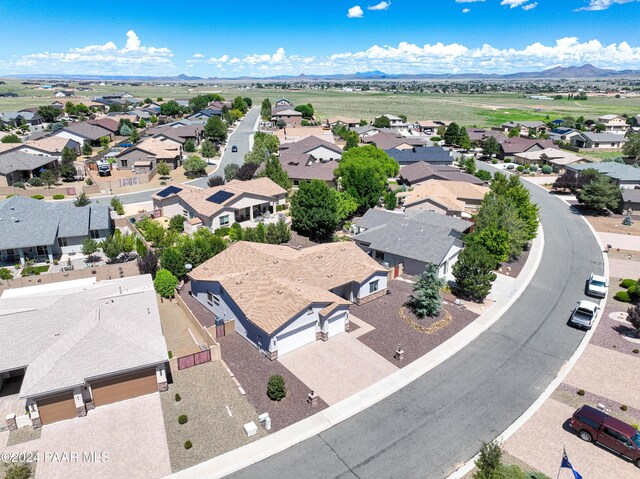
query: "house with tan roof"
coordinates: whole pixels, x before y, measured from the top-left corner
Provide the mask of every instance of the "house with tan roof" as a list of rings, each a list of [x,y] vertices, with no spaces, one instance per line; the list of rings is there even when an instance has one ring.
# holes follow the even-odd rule
[[[514,158],[514,162],[521,165],[536,165],[540,167],[547,165],[552,166],[554,172],[560,172],[568,165],[589,162],[583,156],[577,155],[569,151],[555,148],[546,148],[541,150],[525,152],[516,154]]]
[[[267,177],[246,181],[234,180],[223,185],[211,188],[198,188],[183,184],[170,186],[152,195],[154,209],[158,215],[170,218],[177,215],[182,215],[190,226],[192,230],[204,227],[215,230],[221,227],[253,220],[264,214],[276,214],[277,206],[285,203],[287,192]]]
[[[297,127],[301,126],[302,118],[303,117],[302,113],[297,111],[293,109],[288,108],[288,109],[279,110],[272,113],[272,121],[275,123],[280,122],[284,122],[286,126]]]
[[[439,127],[443,126],[445,127],[449,125],[452,121],[428,120],[421,120],[417,122],[417,124],[420,131],[428,135],[435,135]]]
[[[629,129],[630,126],[626,123],[626,118],[618,115],[611,114],[598,117],[598,122],[605,126],[604,132],[609,133],[621,135],[625,135]]]
[[[47,155],[60,158],[62,154],[63,149],[67,148],[73,151],[78,155],[81,153],[80,148],[80,144],[76,141],[70,138],[55,136],[47,136],[34,140],[27,140],[20,150],[24,152],[39,155]]]
[[[433,211],[450,216],[470,217],[472,212],[478,208],[486,194],[491,190],[487,187],[462,181],[447,181],[433,179],[420,184],[405,192],[398,193],[399,202],[405,211]]]
[[[347,128],[354,128],[360,126],[360,119],[341,116],[330,118],[327,119],[326,124],[330,129],[337,125],[341,125]]]
[[[174,169],[182,164],[182,145],[178,142],[168,139],[150,137],[131,147],[124,150],[115,156],[119,170],[132,168],[135,173],[148,173],[154,169],[160,161],[164,161]]]
[[[189,275],[192,295],[209,310],[214,318],[220,318],[225,322],[234,321],[235,331],[272,360],[289,352],[319,340],[325,340],[349,330],[349,303],[361,304],[386,294],[388,270],[370,257],[354,244],[344,242],[323,244],[300,250],[291,247],[245,242],[234,243],[224,251],[194,269]]]

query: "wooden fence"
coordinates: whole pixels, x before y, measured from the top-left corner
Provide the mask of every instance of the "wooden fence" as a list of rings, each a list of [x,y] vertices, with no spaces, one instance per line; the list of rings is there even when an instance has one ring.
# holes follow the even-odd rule
[[[206,363],[211,361],[211,351],[208,349],[202,351],[188,355],[177,358],[178,370],[189,368],[201,364]]]

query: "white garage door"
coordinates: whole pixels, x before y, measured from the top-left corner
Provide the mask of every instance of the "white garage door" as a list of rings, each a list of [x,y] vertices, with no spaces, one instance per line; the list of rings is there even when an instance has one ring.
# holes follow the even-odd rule
[[[345,332],[345,313],[335,318],[330,319],[328,327],[329,337],[331,337],[341,333]]]
[[[276,336],[276,340],[278,355],[280,357],[285,354],[296,349],[313,342],[316,340],[315,323],[310,323],[294,330]]]

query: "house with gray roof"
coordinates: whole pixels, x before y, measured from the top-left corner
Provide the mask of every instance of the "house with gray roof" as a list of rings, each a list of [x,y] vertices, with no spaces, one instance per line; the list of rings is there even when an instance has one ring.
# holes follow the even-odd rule
[[[571,145],[579,148],[596,149],[620,149],[627,142],[627,138],[620,134],[608,132],[604,133],[586,132],[579,132],[581,133],[570,138]]]
[[[22,111],[18,112],[8,112],[0,113],[0,124],[6,124],[12,126],[18,126],[22,124],[27,124],[33,126],[39,125],[44,122],[43,118],[38,115],[37,113],[28,111]]]
[[[54,257],[67,253],[77,253],[81,251],[84,239],[90,237],[99,242],[103,240],[111,233],[112,227],[109,208],[106,204],[93,203],[83,207],[77,207],[70,203],[52,203],[16,195],[0,202],[0,263],[8,265],[24,264],[26,259],[32,259],[38,262],[53,261]]]
[[[640,187],[632,188],[627,188],[623,189],[622,196],[622,209],[624,213],[636,214],[636,215],[640,213]]]
[[[445,166],[433,165],[426,162],[420,161],[401,168],[398,177],[398,183],[409,186],[416,185],[431,179],[451,181],[467,182],[471,184],[479,185],[483,185],[486,183],[475,176],[464,172],[457,168],[450,166]]]
[[[167,348],[160,321],[158,306],[151,276],[145,275],[97,282],[91,278],[50,285],[41,285],[5,291],[0,300],[0,351],[0,383],[20,381],[18,410],[13,410],[7,419],[9,427],[16,427],[15,414],[24,414],[26,408],[28,418],[21,417],[20,423],[29,422],[36,427],[91,414],[93,409],[115,402],[167,390],[166,364],[168,360]]]
[[[463,247],[462,236],[473,225],[470,221],[429,211],[400,213],[377,209],[369,209],[362,218],[355,221],[352,230],[356,234],[351,238],[355,243],[372,257],[387,267],[395,267],[401,265],[403,271],[411,276],[423,273],[428,262],[437,265],[440,278],[449,275]]]
[[[640,168],[636,168],[630,165],[613,162],[602,162],[600,163],[595,163],[573,164],[567,166],[567,172],[572,173],[575,177],[582,171],[589,169],[592,169],[600,172],[613,179],[622,188],[633,188],[640,187]]]
[[[42,154],[36,154],[19,151],[25,146],[18,144],[16,148],[0,153],[0,186],[10,186],[17,182],[25,182],[29,179],[35,176],[39,176],[44,170],[52,170],[56,167],[59,157]]]
[[[451,166],[454,159],[450,151],[438,146],[426,146],[424,147],[417,147],[404,149],[394,148],[384,150],[387,154],[398,162],[400,166],[409,165],[419,162],[424,162],[432,165],[445,166]]]
[[[112,132],[100,126],[91,124],[87,122],[72,123],[67,127],[57,131],[53,136],[58,136],[72,139],[81,144],[87,142],[96,147],[101,146],[101,138],[106,137],[112,142],[115,136]]]

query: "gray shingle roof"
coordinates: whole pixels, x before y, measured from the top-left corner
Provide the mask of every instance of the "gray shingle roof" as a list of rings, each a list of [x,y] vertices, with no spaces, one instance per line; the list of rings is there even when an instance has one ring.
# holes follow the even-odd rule
[[[3,333],[0,337],[0,371],[28,366],[20,392],[22,398],[69,389],[82,384],[88,379],[157,364],[167,360],[167,349],[160,323],[156,298],[151,277],[146,275],[101,282],[81,288],[75,287],[54,293],[50,292],[21,297],[0,299],[0,323]]]
[[[640,202],[640,189],[634,189],[624,188],[622,193],[622,197],[624,202]]]
[[[17,171],[31,171],[53,162],[58,161],[56,157],[46,155],[42,156],[14,150],[10,150],[0,155],[0,174],[5,175]]]
[[[471,226],[471,222],[429,211],[424,211],[413,214],[401,214],[379,210],[371,209],[360,219],[354,224],[368,230],[353,237],[354,241],[368,243],[372,249],[423,262],[429,262],[440,265],[453,245],[460,240],[456,238]]]
[[[441,147],[419,147],[412,149],[406,149],[402,150],[394,148],[385,150],[388,155],[396,160],[400,164],[410,164],[422,161],[430,164],[449,165],[453,163],[453,157],[450,155],[450,151],[446,150]]]
[[[613,133],[609,133],[603,132],[604,133],[588,132],[581,132],[581,135],[587,139],[593,142],[625,142],[628,140],[622,135]]]
[[[61,131],[67,131],[78,135],[89,140],[94,141],[99,139],[105,136],[111,136],[112,132],[102,127],[95,125],[90,124],[86,122],[82,122],[78,123],[74,123],[65,128]]]
[[[0,249],[13,249],[41,245],[52,245],[57,237],[88,236],[90,229],[107,229],[110,224],[109,210],[108,205],[94,204],[84,207],[76,207],[70,203],[51,203],[19,196],[14,196],[4,201],[0,201]]]
[[[568,169],[576,171],[582,171],[588,169],[594,169],[601,172],[614,179],[622,181],[640,181],[640,168],[635,168],[629,165],[612,162],[603,162],[599,163],[572,164],[568,166]]]

